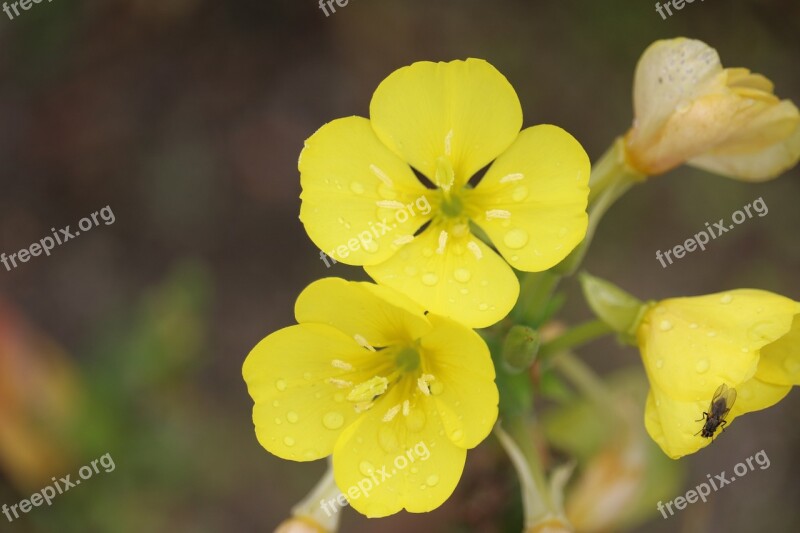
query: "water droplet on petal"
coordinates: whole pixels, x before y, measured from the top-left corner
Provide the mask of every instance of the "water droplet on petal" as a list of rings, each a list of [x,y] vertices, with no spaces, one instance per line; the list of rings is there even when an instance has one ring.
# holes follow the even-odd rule
[[[698,324],[694,323],[690,323],[692,324],[689,324],[689,328],[692,329],[696,329],[698,328]]]
[[[282,379],[280,379],[276,381],[275,385],[278,391],[285,391],[286,389],[286,382]]]
[[[481,303],[479,306],[479,310],[482,311],[486,311],[488,308],[489,307],[488,304],[484,303]]]
[[[374,467],[370,462],[366,461],[361,461],[359,465],[359,471],[365,476],[369,476],[373,473],[375,469]]]
[[[426,478],[426,483],[428,486],[433,487],[437,485],[439,481],[439,476],[434,474],[430,475]]]
[[[359,195],[364,193],[364,187],[361,183],[357,182],[352,182],[350,185],[350,190],[354,193]]]
[[[663,359],[658,359],[656,362],[656,367],[658,368],[662,368],[664,364],[664,363]]]
[[[323,424],[327,429],[334,430],[341,428],[344,423],[344,418],[342,414],[336,411],[332,411],[325,414],[323,418]]]
[[[668,331],[672,329],[673,325],[670,321],[666,320],[662,320],[659,325],[659,329],[662,331]]]
[[[504,241],[505,245],[512,249],[517,249],[521,248],[527,244],[529,238],[528,234],[525,230],[517,228],[509,231],[505,234],[503,241]]]
[[[417,432],[423,429],[425,425],[426,419],[425,415],[423,411],[419,409],[412,409],[409,413],[407,417],[405,417],[406,425],[409,431]]]
[[[451,440],[455,442],[460,441],[463,437],[463,431],[459,429],[456,429],[451,435]]]
[[[277,426],[278,425],[282,424],[282,420],[278,417],[275,417],[274,422]]]
[[[520,202],[526,199],[529,193],[528,188],[523,185],[516,187],[512,193],[512,200],[516,202]]]
[[[455,270],[454,275],[455,279],[461,283],[465,283],[469,281],[471,277],[471,273],[468,269],[460,268]]]
[[[273,400],[272,405],[274,407],[278,407],[280,406],[280,402],[277,400]]]
[[[409,265],[403,268],[406,275],[411,276],[415,276],[418,272],[417,268],[413,265]]]
[[[410,470],[412,474],[417,474],[419,470],[416,466],[412,466]]]
[[[385,452],[390,453],[394,452],[399,446],[399,441],[396,433],[394,429],[387,425],[383,425],[380,429],[378,435],[378,442],[380,446]]]
[[[433,249],[428,247],[429,248],[424,248],[422,253],[424,257],[428,258],[432,257],[434,252]]]
[[[732,302],[733,298],[730,294],[726,294],[720,298],[720,303],[723,304],[728,304]]]
[[[438,395],[442,393],[444,388],[444,385],[439,381],[433,381],[435,382],[430,383],[429,387],[432,395]]]
[[[697,361],[695,367],[696,372],[699,373],[703,373],[709,370],[709,364],[708,360],[704,359],[700,359],[702,360]]]
[[[285,436],[283,440],[284,444],[288,447],[291,447],[295,445],[295,439],[289,436]]]
[[[463,287],[459,289],[459,292],[464,295],[468,294],[469,293],[469,289],[465,288],[467,287]]]
[[[422,283],[428,286],[432,286],[436,285],[439,281],[439,279],[437,275],[433,273],[425,273],[422,277]]]
[[[716,331],[715,331],[712,330],[707,332],[707,336],[713,338],[714,336],[715,338],[717,334]]]
[[[286,416],[287,420],[291,423],[296,423],[299,419],[299,417],[296,412],[291,411],[286,414]]]

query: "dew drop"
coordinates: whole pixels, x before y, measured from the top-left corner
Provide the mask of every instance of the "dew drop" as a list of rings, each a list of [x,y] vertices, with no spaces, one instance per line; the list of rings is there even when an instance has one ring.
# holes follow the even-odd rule
[[[465,288],[467,287],[463,287],[459,289],[459,292],[464,295],[468,294],[469,293],[469,289]]]
[[[505,234],[503,241],[504,241],[505,245],[512,249],[517,249],[521,248],[527,244],[529,238],[528,234],[525,230],[517,228],[509,231]]]
[[[291,423],[296,423],[299,419],[299,417],[296,412],[291,411],[286,414],[286,419]]]
[[[704,359],[698,360],[695,366],[695,369],[697,373],[703,373],[709,370],[709,364],[708,360]]]
[[[664,364],[664,363],[663,359],[658,359],[656,362],[656,367],[658,368],[662,368]]]
[[[523,185],[516,187],[512,193],[512,200],[516,202],[520,202],[524,200],[528,197],[529,192],[527,187]]]
[[[285,436],[283,440],[284,443],[287,447],[291,447],[295,445],[295,439],[289,436]]]
[[[428,286],[432,286],[436,285],[439,281],[439,279],[437,275],[429,272],[422,275],[422,283]]]
[[[406,275],[410,276],[414,276],[418,273],[418,269],[413,265],[409,265],[403,268]]]
[[[378,442],[380,446],[385,452],[390,453],[394,452],[399,446],[399,441],[395,431],[392,427],[385,425],[380,428],[378,435]]]
[[[489,283],[487,279],[486,281],[485,279],[480,281],[480,286],[484,287],[488,286]]]
[[[428,247],[426,248],[424,248],[422,253],[424,257],[429,258],[433,256],[434,251],[432,248]]]
[[[280,406],[280,402],[277,400],[273,400],[272,405],[274,407],[278,407]]]
[[[696,329],[698,328],[698,324],[694,323],[690,323],[692,324],[689,324],[689,328],[692,329]]]
[[[432,395],[438,395],[442,393],[444,388],[444,386],[441,382],[437,381],[435,381],[429,385],[430,391]]]
[[[559,237],[563,237],[567,234],[568,230],[566,227],[561,227],[559,230],[558,235]]]
[[[481,303],[479,306],[479,310],[481,311],[485,311],[489,308],[488,304],[485,303]]]
[[[414,409],[409,412],[408,417],[405,417],[406,425],[409,431],[417,432],[423,429],[425,425],[426,419],[425,415],[423,411],[419,409]]]
[[[439,481],[439,476],[434,474],[432,474],[426,478],[426,485],[433,487],[437,485]]]
[[[359,465],[359,471],[365,476],[369,476],[373,473],[375,469],[373,465],[368,461],[361,461]]]
[[[733,298],[730,294],[726,294],[720,298],[720,303],[723,304],[728,304],[732,302]]]
[[[463,431],[459,429],[456,429],[451,435],[451,440],[455,442],[460,441],[463,437]]]
[[[412,474],[417,474],[419,470],[416,466],[412,466],[410,470]]]
[[[354,193],[359,195],[364,193],[364,187],[361,183],[357,182],[351,182],[350,186],[350,190]]]
[[[662,331],[668,331],[672,329],[673,325],[670,321],[666,320],[662,320],[659,325],[659,329]]]
[[[336,411],[332,411],[325,414],[323,418],[323,424],[327,429],[334,430],[341,428],[344,423],[344,418],[342,414]]]
[[[282,420],[278,417],[275,417],[274,422],[277,426],[278,425],[282,424]]]
[[[465,283],[469,281],[471,277],[471,273],[468,269],[460,268],[454,271],[454,276],[456,280],[462,283]]]
[[[795,358],[789,358],[785,359],[783,363],[784,367],[790,374],[794,374],[800,372],[800,362]]]
[[[317,451],[313,449],[309,449],[304,452],[304,457],[309,460],[313,459],[319,455]]]
[[[286,382],[282,379],[280,379],[276,381],[275,385],[277,390],[282,392],[286,390]]]
[[[717,332],[712,330],[707,332],[707,336],[712,338],[717,336]]]
[[[741,350],[742,353],[747,353],[751,350],[747,347],[742,347]]]

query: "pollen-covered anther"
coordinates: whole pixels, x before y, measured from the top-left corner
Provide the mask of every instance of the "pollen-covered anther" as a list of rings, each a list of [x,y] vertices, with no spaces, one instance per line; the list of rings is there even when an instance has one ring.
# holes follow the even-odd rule
[[[380,200],[375,202],[378,207],[392,209],[405,209],[406,206],[401,202],[394,200]]]
[[[373,164],[369,166],[371,172],[389,188],[393,188],[394,184],[393,182],[380,168]]]
[[[376,352],[375,348],[361,335],[359,334],[355,334],[354,337],[355,341],[361,346],[367,349],[372,352]]]
[[[410,402],[407,398],[402,404],[402,408],[403,416],[408,416],[410,412]]]
[[[430,387],[430,383],[436,380],[434,376],[430,374],[423,374],[417,381],[417,385],[420,390],[425,396],[429,396],[431,393]]]
[[[446,230],[442,230],[439,236],[438,245],[438,249],[437,247],[436,253],[440,255],[444,254],[446,244],[448,239],[448,234]]]
[[[371,402],[377,397],[386,392],[390,381],[386,377],[376,376],[353,387],[353,389],[349,392],[347,397],[348,401],[359,403],[366,402]]]
[[[401,409],[401,405],[397,404],[388,410],[382,419],[383,422],[389,422],[394,419],[395,416],[399,413]]]
[[[352,371],[354,367],[350,364],[344,361],[336,359],[335,359],[331,361],[331,365],[335,368],[336,368],[347,371]]]
[[[394,240],[393,243],[396,246],[401,246],[409,243],[413,241],[415,236],[411,235],[403,235]]]
[[[470,241],[467,245],[467,247],[470,251],[478,260],[482,259],[482,252],[479,247],[475,241]]]
[[[334,385],[339,388],[348,388],[353,386],[353,383],[350,381],[334,378],[327,378],[326,383]]]
[[[521,173],[513,173],[502,177],[499,181],[501,183],[505,183],[517,181],[524,179],[524,175]]]
[[[508,210],[495,209],[490,210],[486,210],[485,215],[487,220],[496,219],[511,219],[511,214]]]

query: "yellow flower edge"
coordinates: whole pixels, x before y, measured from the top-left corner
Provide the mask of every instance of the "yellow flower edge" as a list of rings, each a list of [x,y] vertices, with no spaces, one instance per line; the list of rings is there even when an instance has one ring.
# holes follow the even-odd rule
[[[411,512],[427,512],[441,505],[452,493],[460,477],[468,449],[475,447],[488,435],[497,417],[498,393],[494,380],[494,370],[486,344],[475,332],[451,320],[421,310],[413,302],[387,288],[329,277],[312,283],[299,295],[295,310],[300,324],[279,330],[258,343],[245,360],[242,373],[255,404],[253,418],[259,443],[271,453],[288,460],[311,461],[333,454],[335,482],[356,510],[370,517],[386,516],[405,509]]]
[[[726,419],[728,424],[742,414],[767,408],[781,400],[793,386],[800,384],[800,304],[782,296],[756,289],[739,289],[710,295],[663,300],[647,311],[637,331],[637,340],[651,387],[646,406],[645,423],[647,431],[667,455],[674,459],[695,452],[709,444],[711,440],[700,436],[703,412],[708,412],[712,397],[722,383],[737,390],[737,399]]]

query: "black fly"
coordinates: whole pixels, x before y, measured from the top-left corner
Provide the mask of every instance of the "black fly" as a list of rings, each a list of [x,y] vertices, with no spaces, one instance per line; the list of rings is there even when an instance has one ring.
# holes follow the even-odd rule
[[[699,432],[703,438],[712,438],[718,427],[722,426],[723,430],[727,422],[725,418],[735,401],[737,394],[735,389],[729,387],[724,383],[717,388],[713,396],[707,412],[703,412],[703,417],[695,421],[705,420],[705,424]]]

